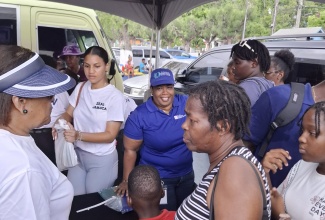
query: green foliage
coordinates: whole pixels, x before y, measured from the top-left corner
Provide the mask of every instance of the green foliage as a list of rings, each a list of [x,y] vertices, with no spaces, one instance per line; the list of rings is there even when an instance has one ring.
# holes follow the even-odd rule
[[[246,3],[248,2],[246,26],[244,37],[254,37],[271,35],[271,25],[273,21],[275,0],[219,0],[198,7],[184,14],[173,21],[161,31],[161,47],[172,47],[176,45],[181,46],[197,48],[205,47],[205,44],[209,45],[213,41],[217,41],[226,44],[236,42],[242,38],[246,8]],[[112,15],[101,12],[97,12],[100,21],[109,39],[113,42],[123,42],[127,48],[129,39],[141,38],[145,41],[150,41],[151,35],[151,29],[131,21]],[[295,26],[297,10],[297,0],[279,0],[279,4],[277,10],[275,26],[275,31],[284,28],[291,28]],[[325,5],[318,3],[306,1],[305,0],[301,18],[300,27],[325,26]]]
[[[325,29],[325,10],[319,12],[315,15],[309,16],[308,19],[308,26],[311,27],[323,27],[321,28]]]

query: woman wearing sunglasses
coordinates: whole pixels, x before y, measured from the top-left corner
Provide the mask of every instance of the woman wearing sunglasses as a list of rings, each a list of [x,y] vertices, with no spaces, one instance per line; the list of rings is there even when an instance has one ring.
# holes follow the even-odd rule
[[[295,63],[295,59],[293,53],[288,50],[279,50],[281,51],[277,51],[271,59],[271,64],[269,70],[265,73],[265,78],[272,81],[277,85],[282,85],[287,78],[289,74],[293,69],[294,63]]]
[[[231,52],[231,56],[234,62],[233,74],[235,75],[235,79],[239,80],[239,85],[244,89],[248,96],[250,100],[252,106],[253,106],[261,94],[268,89],[274,86],[274,83],[264,77],[265,73],[269,70],[270,64],[270,57],[268,49],[260,42],[256,40],[246,40],[238,43],[233,46]]]

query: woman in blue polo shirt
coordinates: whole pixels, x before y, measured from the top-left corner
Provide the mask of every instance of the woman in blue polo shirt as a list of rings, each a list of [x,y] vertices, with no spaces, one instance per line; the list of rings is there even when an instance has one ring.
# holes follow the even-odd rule
[[[191,194],[195,187],[193,170],[192,165],[192,154],[187,148],[183,140],[183,129],[180,127],[185,120],[185,114],[184,110],[187,99],[187,96],[176,94],[175,96],[174,85],[175,81],[172,72],[167,69],[157,69],[152,72],[150,80],[152,95],[145,103],[137,107],[131,114],[126,122],[124,130],[124,147],[125,145],[123,182],[119,185],[118,194],[124,194],[127,190],[127,184],[128,175],[134,167],[137,156],[137,151],[140,151],[140,164],[146,164],[151,165],[157,168],[166,188],[165,193],[167,193],[167,205],[163,207],[169,210],[176,210],[187,196]]]

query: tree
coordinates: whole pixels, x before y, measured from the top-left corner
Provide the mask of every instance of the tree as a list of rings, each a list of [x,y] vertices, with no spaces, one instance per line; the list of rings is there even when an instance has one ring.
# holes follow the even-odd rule
[[[319,12],[317,12],[316,15],[309,16],[308,19],[308,27],[323,27],[321,28],[325,29],[325,10]]]

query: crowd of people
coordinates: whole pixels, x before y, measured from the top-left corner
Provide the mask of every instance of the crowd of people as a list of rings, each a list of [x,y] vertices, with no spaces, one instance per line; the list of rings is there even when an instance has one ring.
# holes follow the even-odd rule
[[[170,69],[157,68],[150,73],[150,83],[151,97],[139,107],[111,84],[107,76],[110,66],[110,59],[106,50],[98,46],[91,46],[83,52],[75,45],[68,45],[50,61],[27,49],[17,46],[0,45],[0,139],[2,146],[0,165],[3,169],[0,175],[0,219],[63,219],[68,219],[73,197],[97,192],[117,184],[116,193],[121,196],[127,195],[127,202],[142,220],[175,219],[179,220],[228,219],[325,219],[324,203],[325,163],[325,80],[312,87],[309,83],[304,85],[301,109],[291,122],[277,128],[270,138],[264,153],[260,154],[271,125],[290,100],[292,85],[285,83],[294,66],[294,56],[289,50],[279,50],[271,57],[264,44],[256,40],[243,40],[233,46],[225,80],[220,79],[199,84],[190,88],[187,94],[176,94],[174,89],[175,79]],[[56,166],[54,139],[58,136],[54,125],[60,119],[66,119],[70,128],[64,131],[64,141],[73,143],[79,164],[68,169],[67,173],[60,172]],[[208,154],[209,167],[197,186],[194,181],[192,152]],[[131,56],[128,60],[128,75],[132,76],[133,66]],[[140,70],[147,71],[145,58],[140,66]]]

